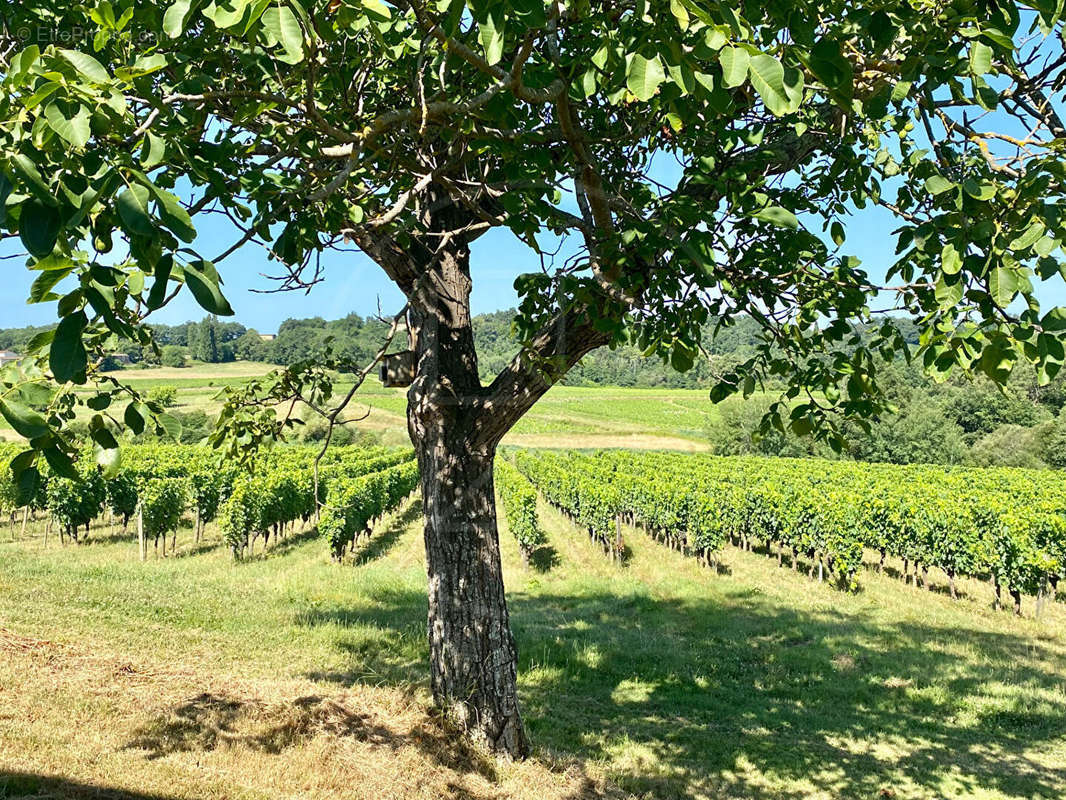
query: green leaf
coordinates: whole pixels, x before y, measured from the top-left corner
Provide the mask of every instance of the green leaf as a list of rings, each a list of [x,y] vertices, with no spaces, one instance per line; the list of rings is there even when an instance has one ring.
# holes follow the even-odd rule
[[[263,26],[275,42],[280,43],[284,52],[280,59],[286,63],[295,64],[303,61],[303,32],[296,17],[291,8],[286,5],[279,4],[265,10],[262,17]]]
[[[203,10],[203,15],[214,23],[219,29],[227,29],[231,28],[241,21],[251,0],[223,0],[219,2],[212,0]]]
[[[58,54],[71,64],[82,76],[95,83],[109,83],[111,79],[105,68],[94,57],[79,51],[64,49],[58,49]]]
[[[941,176],[937,175],[933,175],[926,179],[924,183],[926,190],[932,195],[938,195],[953,189],[957,186],[952,182]]]
[[[962,299],[964,292],[964,283],[960,280],[951,278],[942,274],[938,280],[935,287],[935,298],[940,308],[945,309],[955,308]]]
[[[658,56],[648,59],[638,53],[631,57],[627,70],[627,88],[639,101],[648,101],[655,95],[659,87],[665,80],[665,72]]]
[[[1030,225],[1024,232],[1014,239],[1008,245],[1008,249],[1016,253],[1026,250],[1035,244],[1043,236],[1045,229],[1043,222],[1038,220]]]
[[[948,275],[955,275],[960,272],[962,264],[962,259],[954,244],[949,242],[944,245],[941,256],[941,268],[942,272]]]
[[[24,467],[15,465],[19,457],[12,461],[12,471],[17,485],[16,502],[20,505],[30,505],[37,496],[40,489],[40,473],[36,466],[28,464]],[[36,456],[35,451],[26,451]]]
[[[362,0],[362,5],[368,15],[377,20],[382,22],[390,20],[392,16],[390,8],[381,0]]]
[[[980,201],[987,201],[992,199],[996,194],[996,188],[992,183],[979,182],[971,178],[967,178],[963,182],[962,186],[966,194]]]
[[[72,381],[79,382],[87,367],[87,355],[82,338],[87,322],[87,318],[83,310],[62,319],[56,329],[49,355],[49,365],[56,380],[61,383]]]
[[[146,136],[142,149],[141,166],[145,171],[149,171],[162,162],[165,156],[166,150],[165,140],[149,131]]]
[[[170,438],[175,441],[180,441],[182,426],[179,420],[170,414],[162,414],[157,417],[159,424]]]
[[[972,75],[982,75],[987,73],[991,70],[992,54],[992,48],[989,46],[979,41],[972,41],[970,44],[969,63],[969,68]]]
[[[97,465],[101,467],[104,478],[113,478],[118,475],[121,465],[121,451],[117,446],[112,448],[105,447],[97,443],[94,447],[95,458]]]
[[[147,205],[149,193],[148,189],[138,184],[135,184],[122,192],[116,199],[116,205],[119,215],[128,231],[133,234],[144,236],[153,236],[156,232],[156,227],[149,214]]]
[[[161,307],[166,297],[167,286],[173,267],[173,257],[168,254],[157,263],[154,270],[154,281],[147,300],[148,309],[154,311]]]
[[[187,21],[192,3],[192,0],[176,0],[166,11],[163,18],[163,29],[165,34],[171,38],[177,38],[183,34]]]
[[[78,481],[80,477],[69,455],[58,448],[54,446],[43,448],[42,453],[52,471],[61,477],[74,481]]]
[[[486,59],[491,66],[498,63],[502,57],[505,40],[505,21],[502,7],[489,8],[484,17],[478,19],[478,37],[486,55]]]
[[[126,426],[136,435],[140,435],[145,430],[145,415],[144,410],[140,403],[132,402],[127,405],[123,417]]]
[[[1042,258],[1049,256],[1059,245],[1058,240],[1049,235],[1043,237],[1034,244],[1033,248],[1035,253]]]
[[[774,205],[764,208],[752,215],[754,218],[768,222],[779,227],[796,230],[799,226],[799,221],[795,214],[783,207]]]
[[[6,175],[0,172],[0,225],[5,224],[7,217],[7,201],[14,189],[13,185]]]
[[[853,82],[853,72],[850,62],[842,56],[839,43],[831,39],[822,39],[814,45],[811,51],[809,65],[813,73],[831,90],[850,96]]]
[[[134,63],[130,71],[132,76],[139,77],[164,69],[168,63],[166,56],[160,53],[155,53],[139,57]]]
[[[88,109],[77,103],[77,110],[69,118],[58,102],[52,102],[44,108],[44,116],[52,130],[76,148],[81,150],[88,143],[90,136],[90,114]]]
[[[690,23],[690,16],[687,10],[680,0],[670,0],[670,9],[679,26],[682,31],[686,31]]]
[[[767,109],[776,116],[783,116],[797,110],[802,99],[802,76],[798,71],[792,70],[790,75],[786,75],[786,70],[778,59],[770,55],[761,53],[751,58],[749,71],[752,84],[762,99]]]
[[[830,233],[832,241],[839,247],[844,243],[846,236],[844,226],[838,221],[834,221],[831,226]]]
[[[210,313],[222,316],[232,316],[234,312],[220,290],[218,276],[211,262],[197,261],[185,266],[183,270],[186,284],[192,292],[199,305]]]
[[[48,424],[43,416],[22,404],[9,400],[0,399],[0,413],[11,427],[22,437],[31,440],[47,435],[49,431]]]
[[[72,272],[74,268],[73,262],[67,259],[69,266],[63,269],[51,269],[43,271],[34,281],[30,290],[28,303],[50,302],[59,298],[50,292],[55,286]]]
[[[994,302],[1002,308],[1007,307],[1013,299],[1019,288],[1019,277],[1015,270],[999,264],[995,266],[989,274],[988,287]]]
[[[27,187],[38,200],[50,206],[58,206],[58,202],[45,182],[33,162],[26,156],[22,154],[16,154],[11,157],[11,164],[20,177],[26,181]]]
[[[744,49],[739,47],[725,46],[719,53],[719,60],[723,74],[723,85],[727,88],[733,88],[741,85],[747,80],[750,60],[750,54]]]
[[[55,247],[62,227],[61,219],[58,210],[35,199],[29,199],[22,204],[19,222],[19,237],[29,253],[39,258],[50,255]]]
[[[188,244],[196,238],[196,231],[189,214],[174,195],[153,185],[151,190],[158,203],[158,211],[161,222],[180,239]]]

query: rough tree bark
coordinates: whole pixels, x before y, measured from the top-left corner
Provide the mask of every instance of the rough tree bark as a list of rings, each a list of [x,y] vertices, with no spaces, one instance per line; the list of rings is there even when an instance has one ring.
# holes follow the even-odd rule
[[[494,495],[493,462],[500,439],[552,384],[585,354],[608,341],[578,309],[565,311],[534,338],[525,355],[517,356],[488,387],[480,382],[469,302],[471,285],[468,238],[452,234],[477,219],[450,203],[444,191],[432,186],[423,222],[429,234],[412,238],[402,246],[387,234],[361,237],[358,245],[377,262],[407,295],[417,358],[416,376],[408,392],[408,429],[420,464],[429,591],[428,627],[431,663],[431,682],[435,703],[475,741],[498,753],[521,759],[530,752],[520,715],[517,692],[517,649],[511,630],[503,582]],[[553,364],[553,376],[530,366],[529,355]]]
[[[482,396],[469,309],[469,250],[458,243],[438,252],[416,291],[412,316],[417,338],[418,370],[409,392],[408,425],[421,468],[429,597],[428,623],[433,694],[437,702],[476,740],[494,750],[519,758],[528,754],[529,745],[519,714],[517,692],[517,651],[510,627],[502,576],[494,498],[493,469],[495,442],[483,442],[477,434]]]

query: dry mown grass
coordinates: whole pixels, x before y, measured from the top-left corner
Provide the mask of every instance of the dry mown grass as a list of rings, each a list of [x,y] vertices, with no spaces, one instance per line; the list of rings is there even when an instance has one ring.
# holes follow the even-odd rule
[[[602,783],[587,776],[577,766],[531,761],[520,765],[498,762],[478,752],[426,711],[423,698],[392,688],[357,685],[347,690],[328,692],[311,681],[289,680],[263,681],[211,674],[209,664],[160,665],[128,660],[129,654],[103,652],[98,645],[82,647],[55,643],[0,629],[0,797],[266,798],[291,797],[342,798],[587,798],[607,796]]]
[[[61,548],[32,526],[26,539],[0,525],[0,797],[246,798],[632,798],[907,799],[1058,800],[1066,795],[1066,603],[1049,607],[1040,620],[992,610],[988,585],[963,581],[961,601],[905,585],[892,574],[863,573],[861,592],[845,593],[776,564],[765,555],[727,547],[720,570],[711,570],[627,527],[628,562],[614,565],[589,538],[544,504],[539,511],[550,541],[527,570],[504,522],[500,539],[519,656],[519,692],[537,755],[524,765],[498,763],[469,748],[428,711],[424,549],[417,501],[382,524],[364,548],[342,567],[331,563],[321,540],[308,530],[239,565],[212,542],[196,547],[186,529],[179,537],[177,557],[139,562],[131,539],[97,530],[86,544]]]

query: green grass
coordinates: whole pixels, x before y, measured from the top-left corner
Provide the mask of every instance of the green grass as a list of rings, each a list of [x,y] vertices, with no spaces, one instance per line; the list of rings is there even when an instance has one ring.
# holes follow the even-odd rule
[[[511,445],[552,446],[557,437],[565,434],[567,446],[592,447],[634,446],[679,449],[707,449],[707,424],[717,413],[705,390],[649,389],[556,386],[518,423],[505,442]],[[240,385],[275,368],[267,364],[239,362],[215,365],[197,365],[182,369],[125,370],[115,374],[117,378],[144,392],[158,385],[177,388],[176,410],[216,413],[221,405],[216,395],[224,385]],[[351,407],[350,417],[361,418],[370,410],[369,417],[355,424],[356,428],[377,432],[390,444],[407,443],[406,390],[385,388],[372,379],[362,386]],[[334,389],[339,397],[352,385],[341,378]],[[0,419],[0,432],[9,427]],[[92,412],[82,410],[86,420]]]
[[[579,532],[548,508],[541,508],[550,544],[536,561],[555,564],[547,571],[525,570],[513,540],[501,533],[510,606],[520,652],[520,700],[538,755],[516,773],[447,759],[403,761],[388,736],[342,770],[322,754],[355,745],[333,729],[260,751],[243,744],[227,761],[211,746],[215,730],[187,712],[188,694],[236,684],[225,697],[266,696],[291,683],[317,698],[362,691],[359,710],[382,724],[426,701],[425,576],[417,507],[385,526],[352,564],[332,565],[321,540],[300,535],[250,563],[234,565],[222,548],[194,548],[183,533],[179,558],[138,563],[133,541],[117,539],[64,548],[34,540],[9,543],[0,529],[0,627],[54,643],[61,650],[37,667],[0,658],[0,686],[20,681],[7,697],[34,704],[0,716],[0,768],[5,764],[5,745],[16,749],[20,771],[109,786],[137,783],[162,765],[169,796],[224,795],[239,772],[242,796],[271,796],[272,769],[337,775],[342,796],[357,762],[373,776],[422,770],[426,776],[459,773],[483,788],[457,789],[452,777],[424,796],[646,797],[1057,798],[1066,795],[1066,613],[1057,606],[1040,622],[990,610],[987,586],[967,583],[963,602],[904,586],[891,577],[865,574],[861,593],[845,594],[778,567],[765,556],[728,550],[721,575],[628,530],[628,565],[615,567]],[[144,710],[98,700],[115,683],[117,696],[128,690],[115,669],[100,670],[86,653],[174,674],[153,684]],[[58,735],[78,717],[83,736]]]

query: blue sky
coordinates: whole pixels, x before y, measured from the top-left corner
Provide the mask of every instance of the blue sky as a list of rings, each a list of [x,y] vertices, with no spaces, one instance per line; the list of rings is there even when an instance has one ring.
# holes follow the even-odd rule
[[[269,261],[263,248],[249,244],[219,265],[228,298],[235,311],[235,320],[263,332],[275,332],[284,319],[318,316],[333,320],[353,312],[364,316],[397,310],[403,303],[401,294],[374,263],[360,253],[325,253],[322,258],[325,280],[307,294],[300,292],[261,294],[252,290],[269,288],[274,284],[263,275],[278,274],[278,265]],[[538,256],[506,230],[494,230],[475,242],[472,253],[474,286],[472,300],[474,314],[514,307],[518,299],[512,285],[516,275],[541,269]],[[877,207],[858,211],[851,219],[843,251],[860,257],[869,274],[879,280],[894,259],[895,240],[891,233],[897,224],[891,213]],[[0,261],[6,279],[0,282],[0,328],[48,324],[56,320],[54,304],[26,305],[29,288],[36,274],[26,269],[18,258]],[[202,224],[195,247],[207,256],[222,252],[238,237],[227,221],[218,222],[217,216]],[[205,316],[188,292],[182,292],[170,305],[152,315],[151,321],[170,325]],[[1066,303],[1066,287],[1058,280],[1038,291],[1045,306]],[[18,252],[17,241],[0,245],[0,256]]]
[[[252,290],[269,288],[274,284],[263,275],[278,274],[278,264],[269,261],[263,248],[249,244],[219,264],[226,295],[235,311],[235,320],[263,332],[274,332],[286,318],[320,316],[331,320],[354,312],[365,316],[377,313],[395,311],[404,303],[401,294],[376,265],[360,253],[324,253],[322,260],[326,280],[305,293],[258,294]],[[512,285],[517,274],[541,269],[536,255],[506,231],[491,231],[475,243],[473,268],[475,279],[472,303],[475,314],[514,306],[518,300]],[[5,279],[0,284],[0,328],[48,324],[56,321],[55,304],[26,305],[29,288],[37,274],[26,269],[21,259],[0,260]],[[171,304],[152,315],[151,321],[168,325],[205,316],[188,292],[182,292]],[[222,252],[238,235],[216,223],[203,225],[195,245],[202,252],[209,255]],[[0,256],[19,252],[18,241],[0,246]]]

